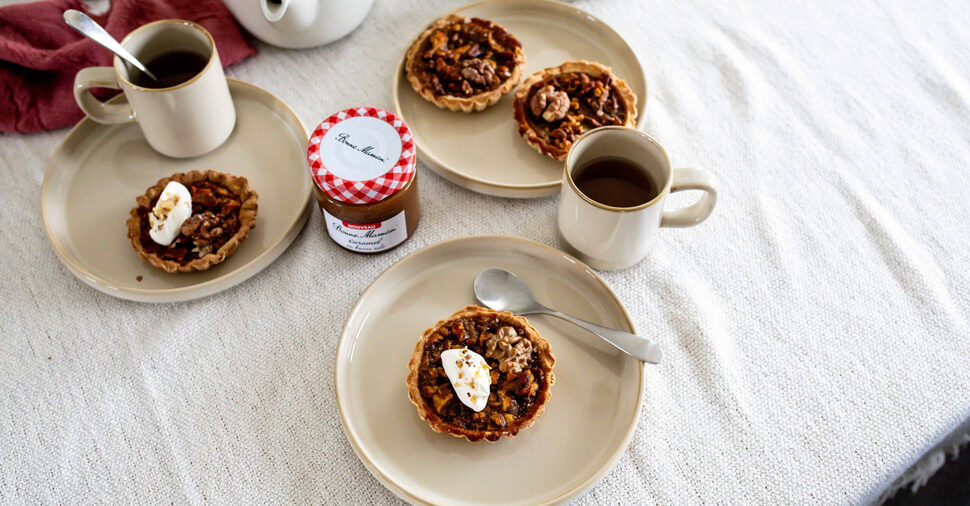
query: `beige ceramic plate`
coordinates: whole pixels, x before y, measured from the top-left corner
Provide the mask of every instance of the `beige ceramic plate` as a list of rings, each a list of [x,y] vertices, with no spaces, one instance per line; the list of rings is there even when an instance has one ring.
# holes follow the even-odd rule
[[[520,137],[513,116],[514,89],[496,104],[482,112],[468,114],[440,109],[417,94],[406,79],[403,57],[393,80],[393,97],[396,113],[404,119],[411,129],[417,144],[420,159],[449,181],[477,192],[504,197],[531,198],[557,194],[561,180],[562,164],[538,153]],[[571,60],[597,61],[611,67],[615,75],[626,81],[637,96],[639,125],[644,121],[647,92],[646,79],[638,58],[624,40],[608,25],[584,11],[567,4],[546,0],[498,0],[471,4],[454,11],[459,15],[481,17],[501,24],[522,42],[526,55],[526,70],[522,79],[535,72]]]
[[[567,254],[525,239],[483,235],[447,241],[419,250],[393,265],[369,286],[350,313],[337,346],[335,373],[335,388],[339,410],[349,441],[368,470],[398,496],[415,503],[463,504],[472,503],[538,504],[564,500],[586,489],[611,468],[626,448],[637,424],[643,381],[643,364],[582,330],[546,316],[528,317],[531,324],[549,341],[556,359],[556,381],[544,415],[514,438],[492,443],[473,443],[432,431],[410,402],[405,382],[409,359],[423,330],[473,301],[472,283],[476,274],[487,267],[500,267],[516,272],[545,304],[587,320],[633,332],[633,326],[621,303],[594,271]]]
[[[102,125],[85,118],[68,134],[48,166],[41,194],[42,213],[48,237],[62,262],[85,283],[101,291],[120,298],[149,302],[167,302],[193,299],[221,291],[244,281],[270,264],[291,244],[308,218],[311,208],[311,183],[307,175],[305,152],[308,135],[297,115],[277,97],[255,86],[231,79],[229,85],[237,112],[237,125],[226,143],[212,152],[197,158],[177,159],[158,154],[148,145],[136,124]],[[127,237],[126,221],[137,197],[163,177],[193,169],[211,169],[246,177],[259,195],[257,225],[233,255],[223,263],[203,272],[187,274],[169,274],[142,261],[133,249]]]

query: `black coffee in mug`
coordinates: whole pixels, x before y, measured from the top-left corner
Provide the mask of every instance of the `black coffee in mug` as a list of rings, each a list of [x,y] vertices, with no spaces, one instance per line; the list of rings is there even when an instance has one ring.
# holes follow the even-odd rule
[[[135,68],[131,68],[130,80],[133,84],[145,88],[166,88],[178,85],[191,79],[202,72],[208,63],[209,58],[198,53],[182,50],[161,54],[143,63],[149,71],[157,77],[157,81]]]
[[[645,170],[627,159],[616,157],[602,157],[591,160],[577,169],[573,175],[573,179],[580,192],[589,198],[604,205],[623,208],[630,207],[635,207],[651,201],[659,194],[660,190],[658,186]]]

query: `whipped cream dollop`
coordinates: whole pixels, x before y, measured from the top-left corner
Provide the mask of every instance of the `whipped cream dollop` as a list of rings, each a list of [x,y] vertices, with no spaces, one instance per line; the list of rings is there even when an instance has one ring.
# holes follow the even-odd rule
[[[182,224],[192,215],[192,201],[190,191],[179,182],[171,181],[164,188],[156,204],[149,215],[149,222],[151,226],[149,233],[153,241],[162,246],[169,246],[179,234]]]
[[[466,348],[445,350],[441,354],[442,365],[459,400],[474,411],[479,412],[485,408],[490,392],[490,380],[489,367],[485,359],[480,355]]]

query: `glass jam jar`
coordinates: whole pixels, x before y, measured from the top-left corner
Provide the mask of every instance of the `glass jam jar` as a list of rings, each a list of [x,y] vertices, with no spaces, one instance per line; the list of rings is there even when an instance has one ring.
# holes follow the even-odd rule
[[[311,135],[307,155],[318,203],[328,235],[337,244],[351,251],[366,253],[384,252],[401,244],[413,234],[420,219],[415,146],[410,130],[402,120],[392,113],[379,108],[359,107],[338,112],[321,122]]]

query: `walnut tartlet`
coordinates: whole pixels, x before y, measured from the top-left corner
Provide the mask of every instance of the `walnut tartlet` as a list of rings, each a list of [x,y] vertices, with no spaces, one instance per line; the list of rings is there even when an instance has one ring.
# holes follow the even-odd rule
[[[525,79],[516,92],[514,103],[514,116],[521,136],[539,152],[557,160],[563,160],[573,142],[586,131],[605,125],[635,126],[637,117],[637,97],[625,82],[615,77],[609,68],[596,62],[580,61],[572,61],[537,72]]]
[[[427,100],[442,108],[469,113],[475,111],[481,111],[497,102],[517,85],[525,67],[525,56],[521,43],[501,26],[490,21],[478,18],[467,18],[451,14],[434,22],[413,41],[406,54],[405,70],[408,79],[415,91]]]
[[[556,362],[549,345],[524,318],[511,313],[474,306],[468,306],[424,331],[409,362],[408,386],[410,400],[417,408],[419,416],[428,422],[432,430],[476,442],[483,440],[494,442],[503,437],[514,437],[520,430],[531,426],[544,411],[555,377],[552,370]],[[484,357],[488,365],[489,396],[483,410],[476,412],[455,398],[456,392],[444,371],[441,356],[442,352],[455,349],[468,349]]]
[[[171,273],[182,272],[204,271],[228,258],[247,237],[250,230],[254,227],[258,210],[258,194],[250,188],[245,178],[209,170],[178,173],[160,180],[142,195],[136,198],[137,206],[132,209],[127,223],[129,240],[140,257],[153,266]],[[181,226],[180,233],[170,245],[163,246],[155,242],[149,235],[151,226],[148,217],[166,186],[171,180],[180,183],[189,190],[192,198],[192,214]]]

